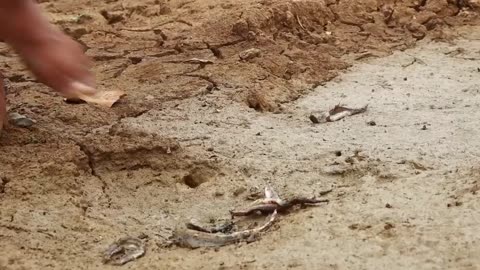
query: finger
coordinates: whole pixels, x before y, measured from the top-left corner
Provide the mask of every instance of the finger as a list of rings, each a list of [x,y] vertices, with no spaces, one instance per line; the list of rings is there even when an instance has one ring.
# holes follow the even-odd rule
[[[74,49],[64,48],[64,50],[58,51],[52,51],[48,47],[41,52],[42,56],[36,55],[30,58],[27,64],[38,79],[45,84],[67,97],[74,96],[76,92],[80,92],[86,95],[94,94],[96,92],[95,88],[93,75],[86,64],[85,56]],[[84,87],[74,87],[79,85]]]

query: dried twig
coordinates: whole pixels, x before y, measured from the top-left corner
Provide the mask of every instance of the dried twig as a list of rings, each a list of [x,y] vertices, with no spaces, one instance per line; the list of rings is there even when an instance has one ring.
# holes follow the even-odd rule
[[[174,20],[169,20],[165,22],[159,24],[152,27],[142,28],[121,28],[120,30],[124,31],[137,32],[143,32],[156,31],[161,30],[159,27],[169,24],[174,23],[179,23],[184,24],[189,26],[193,26],[193,24],[189,22],[182,19],[172,19]]]
[[[192,64],[198,64],[199,66],[198,68],[193,71],[196,71],[203,68],[207,65],[209,64],[213,64],[213,61],[204,59],[194,58],[190,58],[192,59],[184,60],[169,60],[164,62],[167,63],[173,63]]]
[[[194,64],[205,65],[209,64],[213,64],[213,61],[204,59],[194,58],[190,58],[192,59],[184,60],[174,60],[164,61],[167,63],[177,63]]]
[[[185,73],[181,74],[177,74],[175,75],[182,76],[198,78],[202,79],[210,83],[213,88],[218,88],[218,83],[213,80],[210,76],[198,74],[192,74]],[[194,70],[195,71],[190,71],[192,72],[196,71]]]
[[[296,19],[298,23],[302,29],[308,32],[308,31],[303,25],[301,22],[301,21],[298,15],[296,15]]]

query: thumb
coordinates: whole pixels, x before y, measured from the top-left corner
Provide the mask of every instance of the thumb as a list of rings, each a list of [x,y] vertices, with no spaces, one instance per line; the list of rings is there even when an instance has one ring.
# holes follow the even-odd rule
[[[69,84],[68,89],[65,89],[62,93],[66,98],[70,98],[74,99],[75,98],[79,98],[83,96],[91,96],[97,93],[98,91],[97,89],[82,82],[78,81],[73,81]]]

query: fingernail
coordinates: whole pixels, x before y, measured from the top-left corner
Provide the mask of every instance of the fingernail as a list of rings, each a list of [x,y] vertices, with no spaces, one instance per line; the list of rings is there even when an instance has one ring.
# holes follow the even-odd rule
[[[98,92],[98,90],[81,82],[76,81],[71,83],[71,91],[74,93],[80,93],[84,95],[93,95]]]

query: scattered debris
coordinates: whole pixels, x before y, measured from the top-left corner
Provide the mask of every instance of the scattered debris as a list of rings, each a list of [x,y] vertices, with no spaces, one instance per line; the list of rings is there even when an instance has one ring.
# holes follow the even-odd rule
[[[412,57],[414,59],[408,63],[402,65],[403,68],[405,68],[414,64],[417,63],[424,65],[426,65],[426,63],[422,60],[421,59],[416,57],[409,54],[406,54]]]
[[[212,233],[201,231],[189,229],[185,230],[179,230],[174,233],[173,238],[173,243],[179,246],[193,249],[203,247],[219,247],[244,241],[254,241],[258,234],[265,231],[270,228],[276,219],[277,213],[275,210],[272,215],[268,218],[266,223],[259,227],[236,232],[228,233]]]
[[[99,13],[105,18],[103,19],[107,20],[108,25],[109,24],[114,24],[123,21],[124,19],[123,15],[119,13],[117,14],[113,14],[105,10],[103,10]]]
[[[207,81],[212,88],[213,89],[218,89],[219,83],[218,83],[211,78],[211,77],[207,75],[197,74],[190,74],[185,73],[181,74],[177,74],[175,75],[181,76],[197,78]],[[196,70],[198,70],[197,68]]]
[[[365,52],[361,53],[355,56],[354,60],[360,60],[368,58],[378,57],[382,56],[380,54],[372,52]]]
[[[458,206],[456,207],[464,205],[463,204],[463,203],[459,201],[455,201],[454,203],[449,203],[448,202],[447,207],[449,207],[449,208],[453,206]]]
[[[6,189],[6,185],[11,181],[8,178],[0,176],[0,194],[5,193]]]
[[[395,227],[394,224],[387,222],[386,222],[384,226],[385,231],[386,230],[389,230]]]
[[[30,118],[24,115],[15,112],[9,114],[9,123],[18,127],[24,128],[28,128],[35,124],[36,122],[36,120]]]
[[[220,197],[224,195],[224,192],[222,191],[215,191],[214,194],[215,197]]]
[[[287,200],[281,199],[275,191],[268,185],[265,189],[264,198],[254,201],[251,206],[246,209],[240,210],[234,210],[230,211],[232,216],[246,216],[260,212],[262,214],[270,213],[275,212],[284,212],[296,205],[309,205],[321,203],[327,203],[330,201],[327,199],[318,199],[312,198],[312,199],[301,197],[295,197],[291,199]]]
[[[246,188],[242,186],[241,186],[237,188],[232,192],[233,196],[237,197],[238,196],[240,195],[246,191]]]
[[[329,190],[325,190],[320,192],[319,193],[320,196],[324,196],[332,192],[334,190],[332,189],[327,189]]]
[[[120,239],[111,245],[109,247],[104,253],[103,260],[105,264],[119,265],[123,265],[128,262],[135,260],[141,257],[145,254],[145,244],[141,239],[132,237],[126,237]]]
[[[405,162],[411,165],[415,170],[428,171],[426,170],[432,169],[432,168],[421,163],[413,160],[408,160],[410,161]]]
[[[451,57],[456,56],[462,54],[463,54],[467,51],[463,48],[459,47],[455,49],[444,53],[446,55],[453,56]]]
[[[192,64],[197,64],[205,66],[205,65],[209,64],[213,64],[213,61],[205,59],[193,58],[186,60],[174,60],[166,61],[166,63],[175,63]]]
[[[250,48],[252,49],[248,49],[239,53],[239,58],[242,60],[246,61],[260,56],[261,54],[261,50],[256,48]]]
[[[207,49],[209,49],[215,57],[219,59],[223,59],[224,57],[219,47],[213,46],[212,47],[209,43],[205,42],[205,43],[207,47]]]
[[[198,67],[193,70],[186,72],[187,73],[191,73],[197,71],[206,67],[206,65],[211,64],[215,63],[214,62],[210,60],[204,59],[194,58],[190,58],[192,59],[184,60],[171,60],[164,62],[167,63],[178,63],[187,64],[198,65]]]
[[[354,109],[345,107],[340,105],[336,105],[334,108],[327,112],[322,113],[318,116],[311,114],[309,118],[312,122],[316,124],[320,123],[331,122],[337,121],[345,117],[365,112],[367,110],[368,104],[363,107]]]

